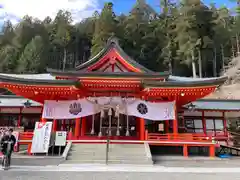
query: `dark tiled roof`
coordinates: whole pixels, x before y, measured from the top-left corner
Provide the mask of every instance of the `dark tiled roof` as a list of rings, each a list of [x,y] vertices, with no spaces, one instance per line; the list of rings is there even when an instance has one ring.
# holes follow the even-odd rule
[[[191,103],[195,106],[195,109],[202,110],[231,110],[233,111],[240,110],[240,100],[228,100],[206,99],[202,99]],[[186,108],[189,105],[185,105]]]
[[[95,77],[120,79],[129,78],[138,78],[142,81],[142,85],[146,88],[151,87],[191,87],[200,86],[219,85],[223,84],[226,79],[226,77],[221,77],[221,78],[195,81],[165,81],[151,80],[149,79],[159,78],[163,78],[168,76],[168,73],[146,73],[124,72],[116,72],[112,73],[98,72],[84,72],[80,71],[80,72],[73,71],[65,72],[53,70],[51,70],[53,75],[59,75],[69,77],[76,77],[81,78]],[[76,78],[76,80],[59,80],[50,78],[48,79],[33,79],[29,78],[19,77],[16,75],[6,75],[0,74],[0,82],[14,83],[18,84],[39,85],[44,85],[67,86],[73,86],[71,85],[79,86],[79,82]]]
[[[193,81],[167,81],[163,82],[159,81],[143,81],[144,88],[145,87],[178,87],[195,87],[200,86],[217,85],[221,85],[226,81],[227,77],[222,77],[218,78],[205,80],[204,79],[197,81],[191,80]]]
[[[19,77],[7,75],[4,75],[0,74],[0,82],[12,83],[21,84],[26,84],[33,85],[31,84],[48,85],[64,86],[68,86],[75,85],[79,82],[78,81],[70,80],[62,80],[46,79],[34,79]]]
[[[169,76],[169,74],[168,72],[156,73],[158,72],[145,73],[127,72],[94,72],[76,71],[62,71],[51,69],[48,68],[47,71],[53,75],[56,76],[67,76],[72,77],[70,76],[77,77],[101,77],[106,78],[110,77],[119,78],[156,78],[165,78]]]

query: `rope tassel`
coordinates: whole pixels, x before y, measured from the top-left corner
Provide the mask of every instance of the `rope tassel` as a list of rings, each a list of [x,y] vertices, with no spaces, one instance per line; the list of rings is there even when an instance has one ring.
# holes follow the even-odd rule
[[[104,110],[102,108],[100,116],[102,118],[104,118]]]
[[[120,113],[120,111],[119,106],[116,106],[115,117],[118,118]]]
[[[109,107],[108,116],[112,116],[112,109],[110,108]]]

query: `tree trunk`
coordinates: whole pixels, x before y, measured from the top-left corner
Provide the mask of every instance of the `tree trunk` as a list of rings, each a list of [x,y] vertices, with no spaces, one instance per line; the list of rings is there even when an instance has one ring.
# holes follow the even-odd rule
[[[202,50],[198,49],[198,56],[199,70],[199,77],[202,78],[202,64],[201,51]]]
[[[238,55],[239,57],[240,53],[239,40],[238,33],[236,33],[236,39],[237,53],[237,57]]]
[[[213,68],[213,76],[216,77],[217,75],[217,71],[216,58],[217,54],[215,46],[214,48],[214,55]]]
[[[192,51],[192,68],[193,78],[196,78],[197,77],[196,72],[196,64],[194,55],[194,51]]]
[[[169,73],[172,74],[173,72],[173,67],[172,62],[173,64],[172,55],[172,51],[170,51],[169,53],[169,57],[168,61],[169,59],[168,65],[169,69]]]
[[[63,72],[65,70],[66,64],[66,59],[67,53],[66,48],[64,48],[64,52],[63,65]]]
[[[168,64],[169,68],[169,72],[171,75],[173,71],[172,68],[172,60],[170,59],[169,58],[170,62]]]
[[[233,59],[235,57],[234,46],[233,39],[231,42],[232,57]]]
[[[222,65],[222,71],[225,71],[225,56],[224,51],[224,47],[221,43],[221,51]]]

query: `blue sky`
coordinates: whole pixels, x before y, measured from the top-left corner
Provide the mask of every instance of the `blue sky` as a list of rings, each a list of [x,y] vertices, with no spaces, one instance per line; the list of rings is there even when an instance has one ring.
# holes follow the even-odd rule
[[[124,13],[129,12],[129,11],[136,1],[137,0],[112,0],[112,1],[114,5],[114,9],[117,14],[121,13],[122,12]],[[219,7],[225,5],[229,7],[229,8],[233,8],[235,4],[236,3],[231,2],[231,0],[202,0],[207,4],[214,3]],[[146,0],[147,3],[151,5],[154,9],[159,10],[159,8],[160,0]],[[101,0],[101,7],[103,6],[104,2],[104,1],[108,1],[106,0]]]
[[[71,12],[73,16],[74,21],[76,22],[81,20],[92,15],[95,10],[100,11],[104,4],[103,2],[112,1],[114,5],[114,10],[116,14],[124,13],[128,13],[133,6],[136,0],[0,0],[0,24],[5,20],[10,19],[13,23],[17,23],[23,16],[27,14],[29,15],[43,20],[46,16],[55,17],[56,13],[59,9],[65,9]],[[206,4],[215,3],[218,7],[225,5],[230,8],[234,7],[235,3],[229,1],[232,0],[203,0]],[[156,11],[160,10],[159,4],[161,0],[146,0],[147,3],[153,7]]]

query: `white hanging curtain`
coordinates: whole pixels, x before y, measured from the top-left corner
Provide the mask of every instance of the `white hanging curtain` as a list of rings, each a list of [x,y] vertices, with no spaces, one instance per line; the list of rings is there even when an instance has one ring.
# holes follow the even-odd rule
[[[127,98],[123,101],[122,97],[93,97],[91,101],[91,98],[86,98],[77,100],[65,101],[56,101],[48,100],[50,101],[45,101],[43,111],[42,118],[51,119],[73,119],[87,116],[97,114],[95,113],[100,113],[103,109],[107,109],[111,108],[118,112],[117,113],[124,114],[128,116],[134,116],[146,119],[158,121],[161,120],[170,120],[175,119],[175,115],[174,111],[175,107],[175,102],[161,102],[155,103],[144,101],[139,99]]]

